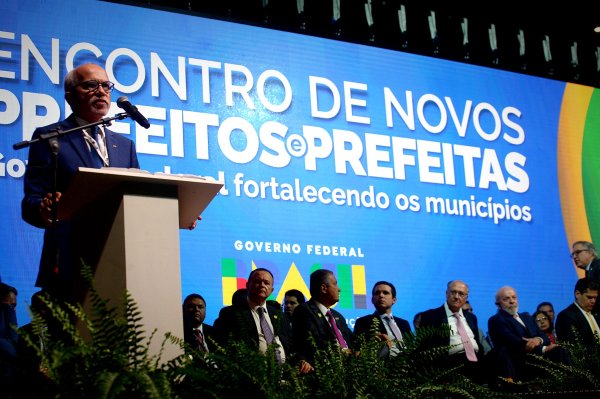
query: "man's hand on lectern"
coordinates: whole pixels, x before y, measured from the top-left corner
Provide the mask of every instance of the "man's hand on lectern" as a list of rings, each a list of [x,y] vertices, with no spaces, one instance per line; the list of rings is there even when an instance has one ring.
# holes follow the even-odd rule
[[[197,222],[203,219],[202,218],[200,215],[199,215],[195,221],[188,227],[189,230],[193,230],[197,226]]]

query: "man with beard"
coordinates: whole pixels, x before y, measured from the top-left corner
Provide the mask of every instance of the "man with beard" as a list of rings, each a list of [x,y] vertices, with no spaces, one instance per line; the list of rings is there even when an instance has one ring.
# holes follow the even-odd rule
[[[554,361],[567,362],[566,353],[555,344],[551,344],[546,334],[540,330],[533,317],[527,313],[519,313],[518,298],[515,289],[505,285],[496,292],[495,301],[498,308],[497,314],[491,317],[488,322],[488,331],[494,347],[494,359],[497,375],[505,378],[510,381],[515,380],[524,380],[531,377],[531,370],[528,370],[526,363],[526,355],[530,353],[544,356]]]

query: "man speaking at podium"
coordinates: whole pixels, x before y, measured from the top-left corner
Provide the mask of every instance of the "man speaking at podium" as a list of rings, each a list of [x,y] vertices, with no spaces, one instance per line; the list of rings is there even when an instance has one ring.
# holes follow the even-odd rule
[[[53,155],[49,142],[44,140],[35,142],[30,146],[29,155],[24,181],[24,197],[22,201],[22,218],[31,225],[45,229],[43,248],[36,285],[55,297],[71,300],[72,285],[80,275],[81,257],[86,258],[75,236],[72,222],[61,220],[52,225],[53,197],[53,191],[56,190],[56,202],[59,203],[61,196],[66,190],[80,167],[97,168],[104,166],[128,168],[139,168],[134,142],[101,126],[96,126],[62,136],[58,139],[59,147],[56,170],[56,185],[54,185]],[[67,74],[64,81],[65,98],[73,112],[68,118],[57,123],[37,129],[33,134],[32,140],[55,129],[63,131],[98,121],[105,117],[109,110],[111,102],[111,91],[114,85],[109,81],[105,69],[95,64],[84,64],[74,69]],[[94,225],[90,222],[88,230],[93,231]]]

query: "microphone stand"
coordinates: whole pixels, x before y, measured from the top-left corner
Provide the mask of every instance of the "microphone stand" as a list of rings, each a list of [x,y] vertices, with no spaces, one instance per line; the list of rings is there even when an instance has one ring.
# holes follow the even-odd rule
[[[58,266],[59,255],[58,246],[58,242],[56,232],[56,225],[58,221],[57,188],[58,162],[58,157],[60,150],[59,138],[66,135],[99,125],[110,126],[114,120],[121,120],[131,116],[126,112],[117,114],[112,117],[106,117],[99,120],[99,121],[75,127],[64,131],[57,128],[39,135],[36,139],[22,141],[12,145],[14,150],[19,150],[28,147],[38,142],[46,141],[50,148],[52,154],[51,163],[52,173],[51,188],[52,198],[51,221],[50,230],[53,243],[53,247],[56,252],[56,261],[55,265]]]
[[[27,140],[14,144],[12,149],[17,150],[28,147],[33,144],[42,141],[49,141],[51,146],[51,140],[59,138],[68,134],[95,126],[100,125],[107,126],[111,125],[112,121],[117,120],[121,120],[131,116],[126,112],[116,114],[112,117],[107,117],[103,118],[96,122],[94,122],[84,125],[79,126],[63,131],[57,128],[43,134],[40,134],[38,138],[31,140]]]

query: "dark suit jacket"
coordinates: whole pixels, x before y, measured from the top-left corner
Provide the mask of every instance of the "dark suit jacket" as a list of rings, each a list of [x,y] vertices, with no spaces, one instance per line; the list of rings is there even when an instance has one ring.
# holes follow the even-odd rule
[[[294,308],[292,327],[293,331],[293,340],[294,348],[300,359],[306,360],[310,363],[314,362],[315,349],[310,342],[309,337],[313,338],[316,345],[316,349],[324,349],[331,345],[337,345],[337,339],[333,330],[313,299],[312,299]],[[354,339],[354,335],[347,325],[344,316],[335,310],[330,308],[335,320],[337,326],[349,347],[352,348]]]
[[[50,385],[52,384],[50,379],[43,374],[40,370],[41,359],[36,351],[41,349],[42,337],[34,333],[33,323],[29,323],[19,328],[19,339],[17,347],[17,366],[18,364],[17,386],[21,388],[26,397],[33,398],[47,398],[52,396],[53,389]],[[26,340],[20,337],[29,336],[37,348],[29,346]],[[47,338],[45,341],[46,347],[49,351],[48,344]]]
[[[528,338],[539,337],[543,339],[543,346],[550,345],[550,341],[545,333],[539,329],[533,317],[528,313],[519,313],[520,319],[524,322],[526,327],[523,327],[514,317],[504,310],[498,310],[497,314],[491,317],[488,322],[488,332],[495,348],[502,347],[507,349],[509,353],[519,357],[523,357],[527,354],[525,349],[526,343],[522,338]],[[542,345],[535,347],[534,353],[542,355]]]
[[[585,273],[587,277],[591,280],[595,281],[600,284],[600,258],[597,258],[592,261],[590,265],[590,269]]]
[[[557,337],[560,342],[575,342],[578,337],[585,345],[592,346],[596,343],[596,339],[586,317],[582,313],[577,306],[573,303],[557,315],[556,322],[556,329]],[[592,313],[597,323],[600,325],[600,319],[597,314]]]
[[[52,154],[47,142],[38,142],[30,145],[28,162],[24,179],[24,197],[22,201],[22,218],[31,225],[42,228],[46,227],[41,218],[39,207],[41,200],[47,193],[52,192]],[[57,245],[60,253],[58,269],[58,276],[55,272],[56,263],[55,258],[55,248],[50,229],[46,229],[44,236],[44,243],[38,276],[36,282],[36,286],[44,288],[54,279],[72,279],[74,275],[78,277],[78,265],[80,254],[75,254],[72,233],[73,228],[71,222],[61,221],[56,226]],[[94,167],[92,156],[86,143],[82,132],[74,132],[59,138],[60,150],[58,157],[56,190],[64,194],[77,171],[79,167]],[[134,143],[128,139],[105,128],[106,144],[111,167],[139,168],[139,163],[137,157]],[[57,128],[64,131],[78,126],[73,114],[65,120],[36,130],[33,135],[32,139],[37,139],[42,134]]]
[[[213,340],[216,340],[215,335],[214,328],[210,325],[203,323],[202,328],[204,339],[208,347],[209,351],[215,350],[215,348]],[[192,326],[184,324],[184,342],[192,348],[197,349],[198,345],[194,331]]]
[[[600,284],[600,258],[597,258],[592,261],[590,265],[590,270],[586,271],[585,276],[591,280],[596,282],[596,283]],[[597,313],[600,314],[600,301],[597,300],[595,304],[593,309],[593,313]]]
[[[287,314],[288,313],[283,312],[282,316],[281,327],[281,331],[279,337],[286,352],[286,353],[291,354],[293,353],[293,340],[292,321],[292,317]]]
[[[16,354],[18,338],[17,332],[11,327],[18,325],[15,310],[8,304],[0,303],[0,360],[13,361],[15,360],[17,353]]]
[[[519,313],[520,318],[524,323],[526,327],[522,325],[510,314],[503,310],[498,310],[497,314],[491,317],[488,322],[488,332],[494,346],[492,351],[497,375],[520,379],[526,379],[532,376],[531,369],[527,367],[526,356],[527,356],[526,343],[522,338],[530,338],[539,337],[543,340],[543,344],[538,346],[533,350],[532,354],[542,355],[542,346],[550,345],[549,338],[544,332],[540,330],[532,316],[527,313]],[[543,354],[548,358],[555,361],[566,362],[566,353],[559,347]]]
[[[246,301],[238,306],[233,305],[222,308],[217,319],[214,324],[214,333],[218,342],[224,345],[232,340],[246,342],[249,346],[258,348],[259,343],[258,336],[259,333],[250,308]],[[268,314],[276,336],[280,336],[281,330],[282,310],[267,304]]]
[[[379,320],[378,327],[378,332],[385,334],[387,334],[387,331],[384,325],[384,322],[381,318],[380,313],[374,312],[373,314],[361,317],[356,320],[354,329],[354,333],[356,336],[366,334],[370,336],[371,328],[377,318]],[[393,316],[394,319],[400,330],[403,335],[407,334],[412,333],[409,322],[399,317]]]
[[[419,327],[432,327],[441,329],[449,325],[444,304],[438,308],[430,309],[422,313]],[[479,359],[483,356],[484,352],[481,342],[479,339],[479,331],[477,319],[475,315],[469,312],[463,312],[466,321],[474,336],[475,341],[479,349],[476,354]],[[441,333],[427,341],[427,346],[431,348],[436,347],[442,347],[450,345],[450,334],[443,334]]]

